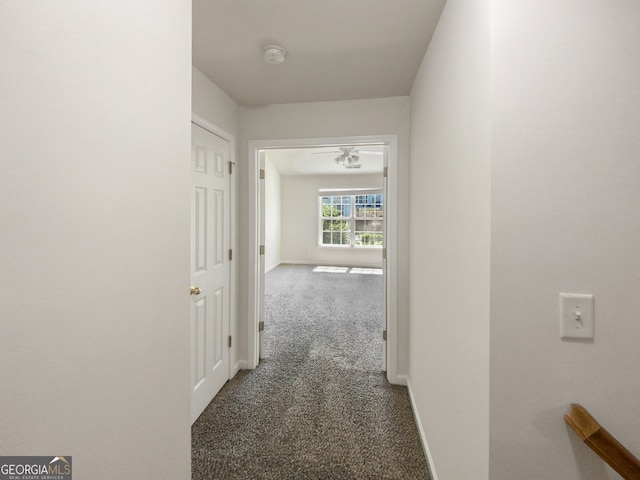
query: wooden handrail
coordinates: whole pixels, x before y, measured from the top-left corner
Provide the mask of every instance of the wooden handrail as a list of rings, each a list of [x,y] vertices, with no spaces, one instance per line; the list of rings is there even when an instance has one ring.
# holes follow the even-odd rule
[[[564,417],[567,424],[571,426],[581,439],[619,474],[626,480],[640,480],[640,460],[630,452],[608,432],[590,415],[588,411],[578,404],[572,404],[571,409]]]

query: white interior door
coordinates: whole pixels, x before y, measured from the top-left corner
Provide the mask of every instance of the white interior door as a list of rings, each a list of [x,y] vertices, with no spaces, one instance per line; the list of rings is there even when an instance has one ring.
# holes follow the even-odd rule
[[[192,141],[191,164],[192,171],[191,218],[191,372],[192,400],[191,417],[194,422],[229,378],[230,280],[229,252],[230,238],[230,181],[229,177],[230,147],[229,142],[197,125],[192,124]]]

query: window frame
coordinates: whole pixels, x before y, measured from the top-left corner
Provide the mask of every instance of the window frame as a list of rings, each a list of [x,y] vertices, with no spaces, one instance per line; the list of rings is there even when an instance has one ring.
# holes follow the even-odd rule
[[[318,190],[317,201],[317,246],[321,248],[340,248],[375,249],[383,249],[385,241],[386,223],[384,217],[385,207],[384,188],[364,188],[362,189],[347,189],[343,190],[337,189],[322,189]],[[362,195],[382,195],[382,201],[381,206],[383,215],[380,219],[382,222],[382,244],[378,245],[360,245],[356,244],[356,225],[358,220],[371,220],[371,218],[356,216],[357,212],[355,198]],[[340,221],[349,221],[350,240],[349,244],[325,244],[323,241],[323,220],[330,218]],[[351,197],[350,202],[350,216],[332,217],[323,217],[323,197],[336,197],[338,196],[345,197]]]

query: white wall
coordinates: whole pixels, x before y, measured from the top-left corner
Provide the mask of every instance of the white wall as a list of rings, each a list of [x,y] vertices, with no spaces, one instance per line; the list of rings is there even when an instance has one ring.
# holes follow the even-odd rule
[[[222,129],[233,135],[237,141],[239,130],[239,108],[235,101],[230,97],[196,68],[192,66],[192,111]]]
[[[107,479],[128,478],[186,479],[190,477],[189,320],[189,198],[191,1],[116,0],[109,2],[4,2],[0,8],[0,61],[4,65],[0,87],[0,296],[0,377],[3,391],[0,403],[0,455],[72,455],[75,478]]]
[[[493,0],[492,5],[492,107],[493,129],[491,384],[491,451],[490,474],[491,480],[556,478],[565,480],[619,478],[606,472],[602,462],[567,429],[562,418],[572,402],[580,402],[615,436],[633,452],[640,456],[640,377],[637,370],[640,365],[640,256],[637,249],[640,244],[640,115],[640,3],[634,0],[519,0]],[[558,292],[592,293],[595,297],[595,342],[561,341],[558,335]]]
[[[191,107],[193,112],[234,137],[234,160],[238,165],[239,108],[235,101],[197,69],[192,66],[192,92]],[[241,289],[240,282],[241,277],[238,270],[238,259],[245,253],[238,248],[238,238],[244,236],[246,221],[244,224],[236,219],[236,223],[233,227],[232,240],[232,248],[235,252],[231,275],[236,294],[231,313],[232,317],[232,328],[230,334],[236,339],[241,339],[241,330],[245,322],[238,319],[238,303],[242,297],[236,293]],[[240,363],[246,356],[246,342],[238,341],[230,351],[231,361],[234,372],[240,367]],[[239,169],[235,167],[232,179],[232,189],[234,193],[234,199],[237,205],[238,199],[238,192],[241,174]],[[247,331],[245,326],[242,332]]]
[[[267,158],[265,158],[265,180],[264,184],[265,188],[265,272],[268,272],[282,263],[281,248],[281,235],[282,221],[281,210],[282,206],[281,197],[281,177],[278,170],[269,159],[267,154]]]
[[[412,89],[411,106],[410,256],[411,260],[410,290],[410,366],[409,383],[438,477],[443,480],[488,480],[489,424],[489,323],[490,185],[489,52],[488,1],[448,0],[438,26]]]
[[[290,263],[373,267],[382,268],[382,250],[378,248],[345,248],[323,247],[318,246],[318,190],[323,189],[362,188],[383,188],[383,174],[375,175],[325,175],[283,176],[281,181],[282,187],[282,255],[284,263]]]
[[[409,171],[408,165],[409,151],[409,97],[396,97],[382,99],[274,105],[262,107],[244,107],[240,109],[240,122],[242,129],[239,145],[239,177],[247,179],[247,149],[249,140],[278,139],[394,134],[398,135],[398,308],[397,314],[398,328],[398,374],[406,374],[408,370],[408,304],[409,300],[408,281],[409,262],[408,251],[409,213],[408,193]],[[248,180],[243,180],[239,187],[239,222],[248,225]],[[239,318],[247,318],[247,298],[240,300]],[[247,276],[243,276],[239,290],[241,296],[248,293]],[[245,257],[238,260],[239,272],[249,272]],[[247,239],[241,235],[239,248],[244,252],[248,251]],[[246,336],[246,326],[242,334]]]

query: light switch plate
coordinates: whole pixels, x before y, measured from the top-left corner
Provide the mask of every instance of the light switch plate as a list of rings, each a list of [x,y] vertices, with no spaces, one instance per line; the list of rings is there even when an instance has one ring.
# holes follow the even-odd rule
[[[592,294],[584,294],[560,293],[560,337],[565,338],[594,339],[594,302]]]

